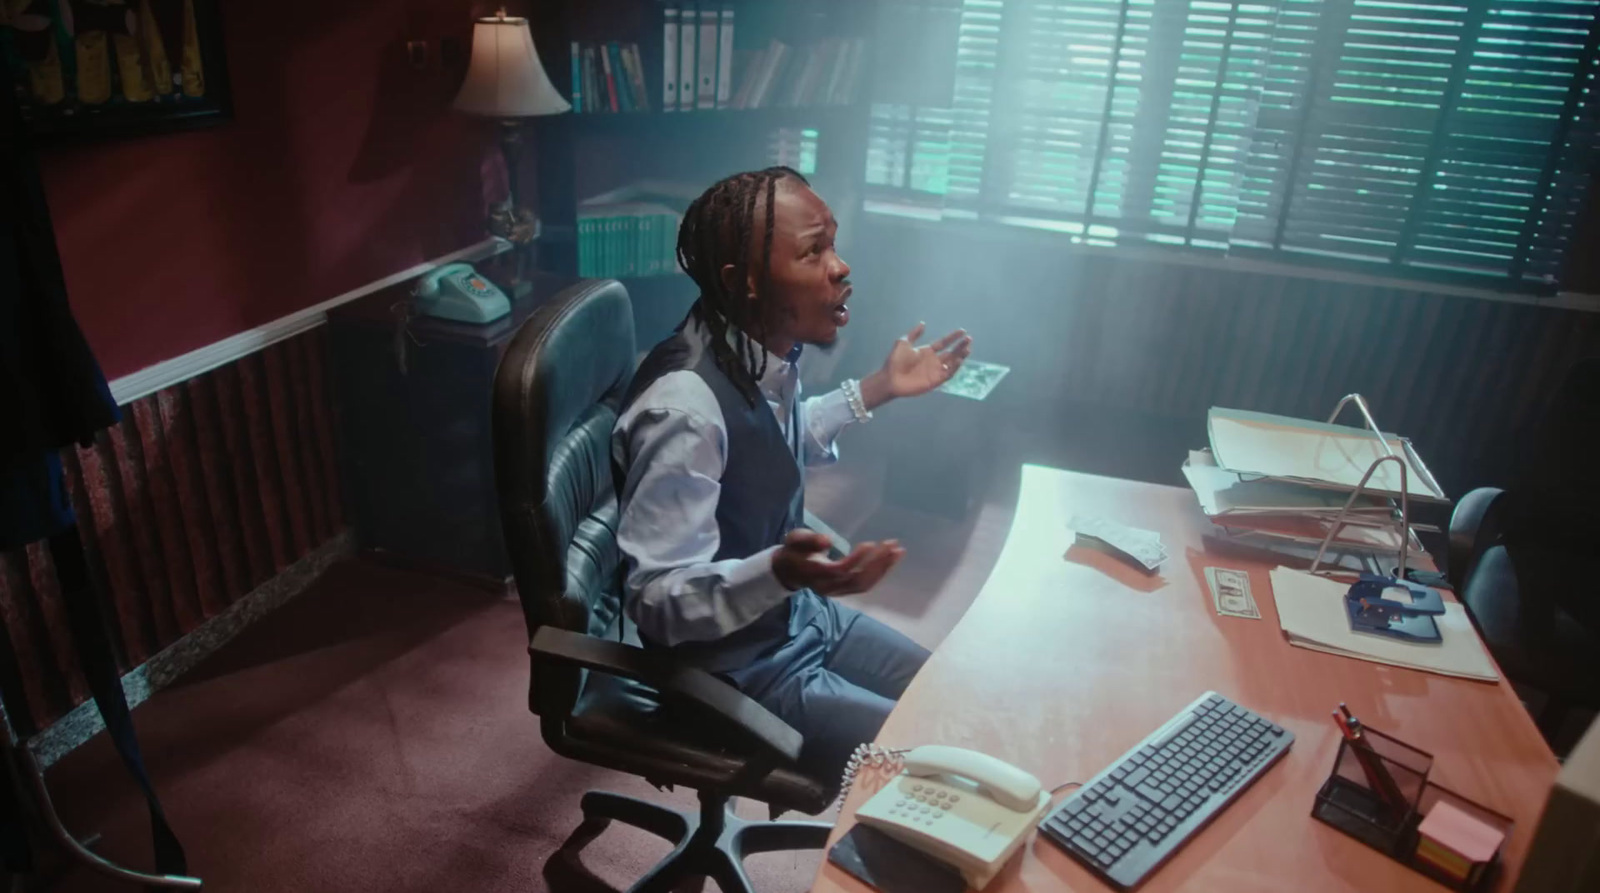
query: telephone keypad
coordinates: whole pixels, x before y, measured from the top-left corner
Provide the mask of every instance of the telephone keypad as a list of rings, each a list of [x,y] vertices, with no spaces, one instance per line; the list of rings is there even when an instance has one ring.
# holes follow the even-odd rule
[[[882,812],[878,815],[907,827],[934,833],[934,826],[949,828],[968,824],[986,828],[992,823],[991,806],[982,796],[975,798],[947,783],[910,776],[900,776],[884,791],[891,796],[882,803]],[[948,812],[948,819],[941,821]]]

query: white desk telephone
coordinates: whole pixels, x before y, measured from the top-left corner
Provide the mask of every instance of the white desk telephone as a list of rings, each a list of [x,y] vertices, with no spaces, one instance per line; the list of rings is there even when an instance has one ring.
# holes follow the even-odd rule
[[[903,771],[857,810],[856,818],[958,869],[971,887],[978,890],[989,882],[1021,844],[1048,807],[1049,795],[1034,776],[995,758],[974,751],[942,745],[924,745],[905,754]]]

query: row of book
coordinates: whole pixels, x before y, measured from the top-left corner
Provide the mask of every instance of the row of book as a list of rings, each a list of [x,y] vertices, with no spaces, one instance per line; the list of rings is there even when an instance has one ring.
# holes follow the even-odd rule
[[[864,64],[865,40],[831,36],[804,48],[791,47],[775,39],[758,51],[735,51],[735,11],[729,8],[709,9],[670,3],[663,10],[663,71],[662,108],[668,111],[786,106],[839,105],[854,103]]]
[[[622,44],[612,42],[596,45],[585,45],[575,41],[571,45],[572,106],[575,111],[588,113],[650,111],[650,104],[638,46],[632,43]]]
[[[676,246],[680,214],[671,207],[654,202],[590,202],[580,207],[578,213],[578,272],[580,276],[598,278],[653,276],[676,272]]]

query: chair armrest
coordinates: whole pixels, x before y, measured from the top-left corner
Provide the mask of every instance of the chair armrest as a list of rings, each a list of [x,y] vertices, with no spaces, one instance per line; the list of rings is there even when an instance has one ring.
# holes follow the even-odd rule
[[[1502,509],[1498,508],[1506,491],[1499,488],[1484,487],[1470,491],[1457,503],[1450,520],[1448,538],[1447,576],[1456,592],[1463,592],[1468,573],[1480,554],[1499,539],[1502,532]]]
[[[800,733],[731,685],[700,669],[682,665],[668,656],[623,643],[601,639],[547,625],[539,628],[530,642],[530,655],[536,660],[546,660],[632,679],[649,685],[667,696],[688,700],[728,721],[751,736],[771,755],[797,762],[803,741]]]

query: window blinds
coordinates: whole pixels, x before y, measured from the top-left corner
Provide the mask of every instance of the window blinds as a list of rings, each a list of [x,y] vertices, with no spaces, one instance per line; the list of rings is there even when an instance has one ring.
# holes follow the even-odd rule
[[[999,42],[1004,0],[963,0],[957,47],[955,84],[951,106],[936,108],[877,103],[872,108],[865,180],[882,195],[908,200],[940,196],[951,208],[973,210],[979,205],[996,83],[995,72],[999,57]]]
[[[1008,145],[994,146],[1004,161],[994,166],[1003,205],[1085,225],[1089,236],[1104,238],[1139,236],[1169,242],[1227,238],[1235,215],[1240,168],[1250,141],[1255,102],[1272,23],[1266,6],[1220,2],[1171,3],[1161,0],[1078,0],[1021,4],[1014,27],[1016,56],[1005,59],[1009,102],[1002,106],[1002,122],[1014,131]]]
[[[1399,268],[1418,275],[1504,281],[1521,288],[1552,288],[1573,234],[1597,154],[1595,98],[1599,0],[963,0],[955,96],[949,108],[875,105],[866,179],[881,196],[938,201],[944,208],[1062,230],[1095,244],[1143,241]]]
[[[1247,186],[1235,242],[1239,245],[1553,286],[1582,204],[1589,166],[1595,162],[1593,88],[1599,4],[1590,0],[1496,0],[1492,2],[1412,2],[1280,0],[1279,26],[1247,170]]]

